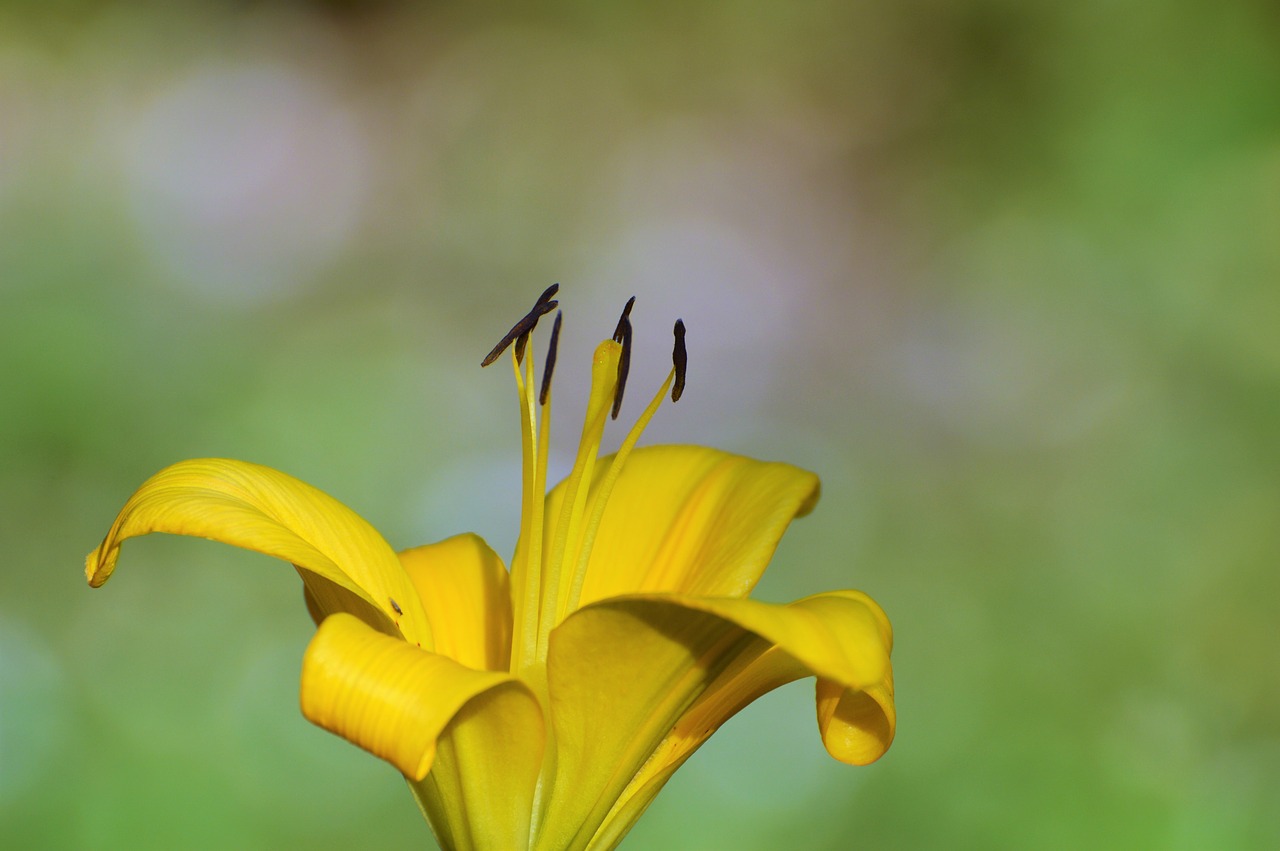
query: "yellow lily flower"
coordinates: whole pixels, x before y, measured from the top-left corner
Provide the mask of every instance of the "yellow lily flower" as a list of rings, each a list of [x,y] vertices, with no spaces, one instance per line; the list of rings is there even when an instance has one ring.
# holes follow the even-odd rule
[[[535,393],[533,356],[524,350],[539,318],[557,307],[553,285],[485,360],[486,366],[510,346],[520,403],[523,456],[522,521],[510,571],[480,537],[466,534],[396,554],[372,526],[333,498],[281,472],[245,462],[217,459],[187,460],[156,473],[127,502],[101,545],[87,557],[89,585],[100,586],[111,576],[124,540],[155,531],[209,538],[281,558],[296,567],[317,630],[302,659],[301,704],[305,717],[389,762],[402,772],[442,847],[452,849],[604,849],[616,846],[677,768],[726,720],[762,694],[800,677],[817,676],[817,724],[830,755],[848,764],[870,764],[889,748],[895,729],[889,621],[876,603],[858,591],[833,591],[779,606],[748,599],[790,521],[812,510],[820,490],[814,473],[695,446],[635,446],[668,391],[678,399],[685,379],[684,326],[676,322],[675,367],[614,456],[597,457],[606,418],[618,413],[630,358],[630,301],[614,335],[595,349],[589,400],[574,468],[566,479],[546,494],[551,376],[561,319],[557,313],[543,380]]]

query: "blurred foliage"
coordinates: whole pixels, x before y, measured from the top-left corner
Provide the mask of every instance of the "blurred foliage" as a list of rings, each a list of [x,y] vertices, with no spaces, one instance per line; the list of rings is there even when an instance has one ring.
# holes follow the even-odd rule
[[[183,539],[134,542],[110,585],[91,593],[79,567],[131,490],[157,468],[189,456],[227,455],[283,468],[345,500],[403,547],[473,528],[510,552],[517,508],[517,426],[507,376],[478,370],[479,356],[547,282],[562,281],[566,310],[555,422],[566,436],[584,395],[587,354],[630,294],[638,294],[636,383],[659,381],[673,317],[690,325],[690,390],[652,426],[651,440],[696,442],[810,466],[824,477],[824,503],[790,533],[758,594],[779,601],[831,587],[862,587],[895,621],[900,740],[869,770],[841,767],[823,754],[805,685],[783,689],[737,717],[679,772],[627,843],[637,848],[944,847],[1274,848],[1280,845],[1280,649],[1274,622],[1280,506],[1280,15],[1267,3],[863,2],[558,4],[516,11],[496,4],[322,3],[9,3],[0,8],[0,530],[0,845],[27,848],[344,848],[431,842],[395,771],[303,722],[296,708],[297,664],[310,632],[295,577],[272,561]]]

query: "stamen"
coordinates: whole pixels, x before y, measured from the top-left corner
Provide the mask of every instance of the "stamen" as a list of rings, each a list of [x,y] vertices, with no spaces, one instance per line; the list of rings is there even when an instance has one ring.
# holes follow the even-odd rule
[[[684,389],[687,366],[687,352],[685,344],[685,326],[682,319],[677,319],[674,328],[674,335],[675,339],[673,353],[673,363],[675,371],[675,379],[671,396],[673,403],[680,399]]]
[[[562,321],[562,312],[558,311],[553,326],[539,394],[539,405],[546,406],[549,395],[552,376],[556,361],[559,337]]]
[[[490,365],[515,341],[517,361],[522,361],[524,345],[519,342],[520,338],[531,333],[540,318],[558,307],[558,301],[552,300],[560,285],[556,283],[547,288],[539,297],[533,308],[520,320],[515,324],[482,361],[481,367]]]
[[[626,380],[628,375],[632,338],[632,327],[627,315],[634,300],[634,296],[628,303],[619,322],[618,329],[615,333],[615,341],[621,343],[622,347],[617,369],[617,380],[611,414],[611,418],[616,420],[620,411]]]
[[[614,342],[623,343],[623,329],[624,323],[629,324],[629,315],[636,299],[633,295],[627,302],[622,313],[612,338]]]
[[[517,363],[522,364],[529,337],[529,333],[525,332],[518,337],[515,342],[514,352]]]

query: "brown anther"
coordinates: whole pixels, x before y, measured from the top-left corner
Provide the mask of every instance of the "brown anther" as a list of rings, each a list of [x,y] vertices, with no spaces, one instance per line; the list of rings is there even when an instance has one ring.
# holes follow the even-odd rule
[[[675,339],[673,353],[673,363],[675,371],[675,381],[672,388],[672,399],[673,403],[679,400],[684,390],[687,366],[687,352],[685,342],[685,326],[681,318],[676,320],[674,328],[674,335]]]
[[[624,323],[629,324],[629,315],[635,302],[635,296],[632,296],[627,302],[616,327],[612,338],[614,342],[623,343],[623,327]]]
[[[545,289],[536,302],[534,306],[548,303],[557,293],[560,285],[557,281]]]
[[[552,376],[556,361],[559,337],[562,321],[562,312],[557,311],[550,339],[549,346],[544,368],[539,396],[539,404],[545,406],[548,400]]]
[[[481,366],[488,366],[493,362],[515,341],[517,360],[522,361],[524,346],[519,340],[531,333],[541,317],[556,309],[558,302],[552,299],[560,287],[557,283],[547,288],[539,297],[533,308],[520,320],[512,328],[498,343],[483,360]]]
[[[621,343],[622,348],[617,367],[617,378],[613,403],[611,414],[611,418],[616,420],[620,411],[626,382],[629,370],[632,338],[632,327],[627,314],[634,299],[628,302],[626,310],[620,320],[618,329],[615,333],[615,340]]]

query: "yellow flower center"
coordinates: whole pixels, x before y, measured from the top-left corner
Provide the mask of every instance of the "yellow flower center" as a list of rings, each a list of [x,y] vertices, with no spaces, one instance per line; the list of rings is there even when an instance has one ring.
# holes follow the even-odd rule
[[[549,633],[578,607],[587,563],[610,493],[632,449],[674,382],[673,401],[683,392],[686,360],[683,321],[676,321],[673,369],[626,437],[602,477],[595,474],[606,418],[618,416],[629,365],[631,342],[630,311],[635,299],[628,301],[612,339],[600,342],[593,356],[591,389],[573,469],[565,481],[557,515],[547,519],[546,483],[551,409],[551,383],[562,316],[557,312],[542,381],[536,395],[534,357],[526,352],[528,339],[539,318],[557,307],[554,284],[490,353],[482,365],[494,362],[513,342],[512,361],[520,402],[522,439],[522,506],[520,536],[511,565],[514,627],[509,671],[538,683],[547,658]]]

